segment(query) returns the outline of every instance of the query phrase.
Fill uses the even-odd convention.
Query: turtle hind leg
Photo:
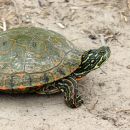
[[[68,106],[72,108],[76,108],[80,106],[82,106],[80,105],[84,102],[83,101],[80,95],[79,95],[77,82],[75,78],[70,76],[70,77],[65,78],[58,81],[57,81],[55,86],[59,89],[64,93],[65,101]]]

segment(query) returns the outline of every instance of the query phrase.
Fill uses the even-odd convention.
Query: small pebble
[[[45,121],[47,120],[43,118],[43,121]]]
[[[45,1],[41,0],[38,0],[39,6],[41,7],[45,6]]]
[[[100,88],[101,86],[105,86],[105,83],[104,82],[100,82],[99,84]]]
[[[69,0],[65,0],[65,2],[69,2]]]
[[[105,116],[103,116],[102,119],[104,120],[108,120],[109,118]]]
[[[60,28],[64,29],[66,27],[64,25],[60,23],[56,23]]]
[[[129,66],[128,64],[127,69],[130,69],[130,65]]]
[[[93,40],[96,40],[98,38],[94,35],[89,35],[89,38]]]

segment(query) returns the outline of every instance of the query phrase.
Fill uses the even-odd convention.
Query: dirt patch
[[[7,29],[20,26],[33,26],[50,29],[59,32],[65,36],[77,46],[84,49],[97,48],[105,41],[110,47],[112,53],[108,62],[102,68],[92,72],[86,76],[83,80],[79,82],[80,90],[83,96],[85,103],[82,107],[72,110],[67,107],[66,106],[63,101],[63,95],[58,95],[47,97],[38,97],[34,95],[20,96],[1,95],[0,100],[0,129],[5,130],[21,130],[25,129],[32,130],[57,130],[55,129],[72,130],[80,129],[83,130],[126,130],[130,129],[130,1],[128,0],[0,0],[0,24],[1,32],[6,23]]]

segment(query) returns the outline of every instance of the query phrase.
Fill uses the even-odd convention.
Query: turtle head
[[[81,65],[85,72],[86,70],[87,72],[93,70],[97,69],[98,68],[106,61],[107,61],[107,60],[110,56],[110,51],[109,47],[105,46],[100,47],[99,49],[95,49],[84,52],[83,56],[82,57],[82,61]]]
[[[99,49],[95,49],[87,51],[86,50],[82,56],[82,59],[80,67],[77,69],[75,74],[79,77],[81,77],[85,75],[91,71],[96,69],[100,67],[106,60],[107,62],[107,60],[110,56],[110,51],[109,47],[105,46],[100,47]]]

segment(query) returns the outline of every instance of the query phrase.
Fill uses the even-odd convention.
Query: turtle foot
[[[83,100],[82,100],[81,96],[77,95],[77,97],[73,99],[74,98],[68,99],[70,100],[65,100],[65,101],[67,105],[68,106],[72,108],[76,108],[82,105],[83,104]]]

